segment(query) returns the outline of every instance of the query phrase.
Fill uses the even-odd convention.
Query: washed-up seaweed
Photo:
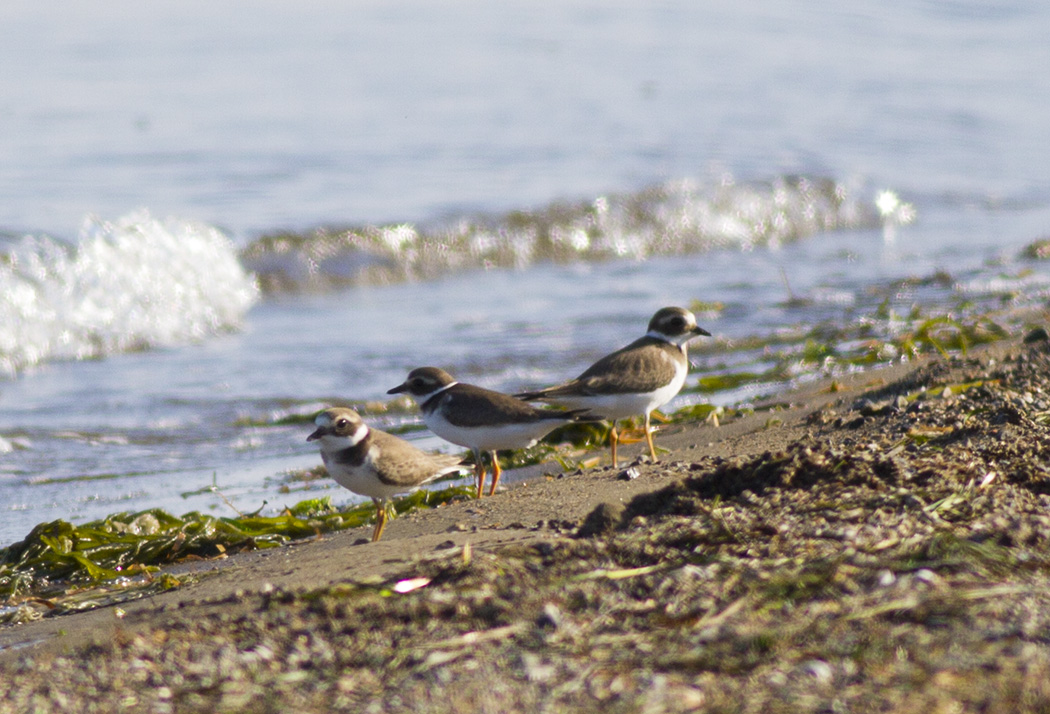
[[[0,607],[0,621],[26,616],[17,605],[27,601],[44,605],[49,611],[64,609],[71,596],[95,589],[105,590],[107,603],[179,585],[179,576],[154,577],[161,566],[189,559],[220,558],[239,551],[277,547],[296,539],[319,537],[323,534],[364,525],[375,516],[371,502],[342,510],[334,508],[329,497],[305,500],[274,516],[247,514],[226,518],[194,511],[179,517],[157,508],[133,513],[119,513],[78,526],[61,519],[37,525],[23,540],[0,550]],[[455,486],[436,491],[419,491],[392,502],[396,513],[437,505],[469,496],[467,488]]]

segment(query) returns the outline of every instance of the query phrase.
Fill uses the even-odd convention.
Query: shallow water
[[[294,503],[302,493],[282,493],[282,471],[319,462],[302,426],[249,426],[244,421],[310,411],[332,399],[379,400],[415,365],[440,364],[464,379],[505,390],[542,385],[574,375],[595,358],[639,336],[653,311],[664,304],[724,303],[698,316],[716,338],[694,344],[694,373],[715,373],[762,360],[762,354],[723,354],[730,342],[825,322],[843,324],[873,316],[886,298],[896,311],[954,309],[964,297],[986,306],[1046,300],[1046,266],[1018,258],[1025,245],[1049,232],[1050,190],[1044,134],[1050,79],[1030,68],[1049,65],[1050,9],[1019,3],[988,9],[964,3],[869,7],[858,4],[503,4],[499,10],[458,3],[311,5],[186,3],[151,8],[123,2],[101,13],[61,3],[9,3],[0,10],[0,63],[16,70],[0,76],[0,225],[7,262],[0,264],[0,484],[0,545],[22,538],[37,522],[160,506],[176,512],[228,508],[209,485],[245,511]],[[703,397],[724,403],[753,399],[765,386]],[[884,217],[875,202],[888,189],[907,205]],[[353,239],[334,229],[327,242],[309,230],[319,225],[358,226]],[[287,229],[298,232],[283,252],[260,237]],[[899,278],[930,278],[941,270],[949,279],[896,285]],[[449,448],[424,432],[412,436],[428,447]]]

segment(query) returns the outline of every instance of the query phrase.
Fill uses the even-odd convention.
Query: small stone
[[[914,576],[917,581],[929,584],[934,584],[941,578],[932,570],[923,568],[915,572]]]
[[[854,405],[854,410],[865,416],[877,414],[879,411],[879,405],[870,399],[864,398],[857,401]]]
[[[548,602],[544,606],[542,614],[536,620],[536,625],[541,628],[554,630],[561,626],[563,619],[562,613],[559,608],[553,603]]]
[[[617,477],[618,480],[630,481],[636,479],[641,475],[639,470],[633,466],[620,472]]]
[[[833,672],[830,665],[822,660],[810,660],[804,664],[803,668],[805,672],[821,683],[830,683],[833,677]]]

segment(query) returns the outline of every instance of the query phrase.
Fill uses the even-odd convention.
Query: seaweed
[[[967,306],[961,303],[956,310],[938,314],[924,314],[920,308],[914,307],[907,319],[898,316],[884,303],[877,308],[873,316],[846,320],[842,323],[824,322],[810,327],[748,338],[716,346],[722,356],[740,355],[745,361],[731,369],[720,367],[701,374],[682,392],[709,395],[724,395],[747,386],[783,384],[810,374],[833,375],[936,353],[947,359],[953,352],[965,356],[973,347],[1006,339],[1011,333],[1006,321],[998,322],[990,314],[962,315]]]
[[[276,515],[242,514],[235,517],[219,517],[194,511],[179,517],[160,509],[115,514],[78,526],[61,519],[39,524],[21,541],[0,550],[0,598],[7,605],[29,598],[59,600],[84,588],[130,589],[154,585],[152,575],[163,565],[191,559],[218,558],[240,551],[278,547],[292,541],[364,525],[374,516],[374,508],[370,502],[342,510],[332,506],[330,496],[299,502]],[[394,512],[400,513],[419,508],[433,507],[454,500],[470,497],[469,489],[459,485],[435,491],[421,490],[393,501]],[[178,578],[165,581],[168,586],[177,585]]]

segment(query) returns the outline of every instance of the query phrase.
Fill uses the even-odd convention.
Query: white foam
[[[463,219],[443,229],[427,230],[404,225],[384,227],[371,226],[336,232],[321,228],[312,234],[261,238],[245,252],[246,265],[258,272],[268,290],[313,290],[436,276],[459,270],[497,266],[520,269],[539,262],[603,261],[612,258],[642,259],[657,255],[677,255],[731,247],[747,251],[763,248],[773,249],[818,233],[843,229],[876,228],[883,225],[875,205],[859,197],[861,191],[827,177],[782,176],[764,183],[737,183],[725,175],[716,186],[682,179],[623,195],[599,196],[588,202],[557,202],[536,211],[513,211],[501,217]]]
[[[0,256],[0,372],[9,376],[42,361],[93,358],[124,351],[186,343],[239,327],[246,311],[259,298],[255,279],[241,267],[232,243],[215,227],[176,219],[157,220],[140,210],[111,223],[89,216],[82,225],[77,243],[72,246],[41,236],[26,236],[5,256]]]

